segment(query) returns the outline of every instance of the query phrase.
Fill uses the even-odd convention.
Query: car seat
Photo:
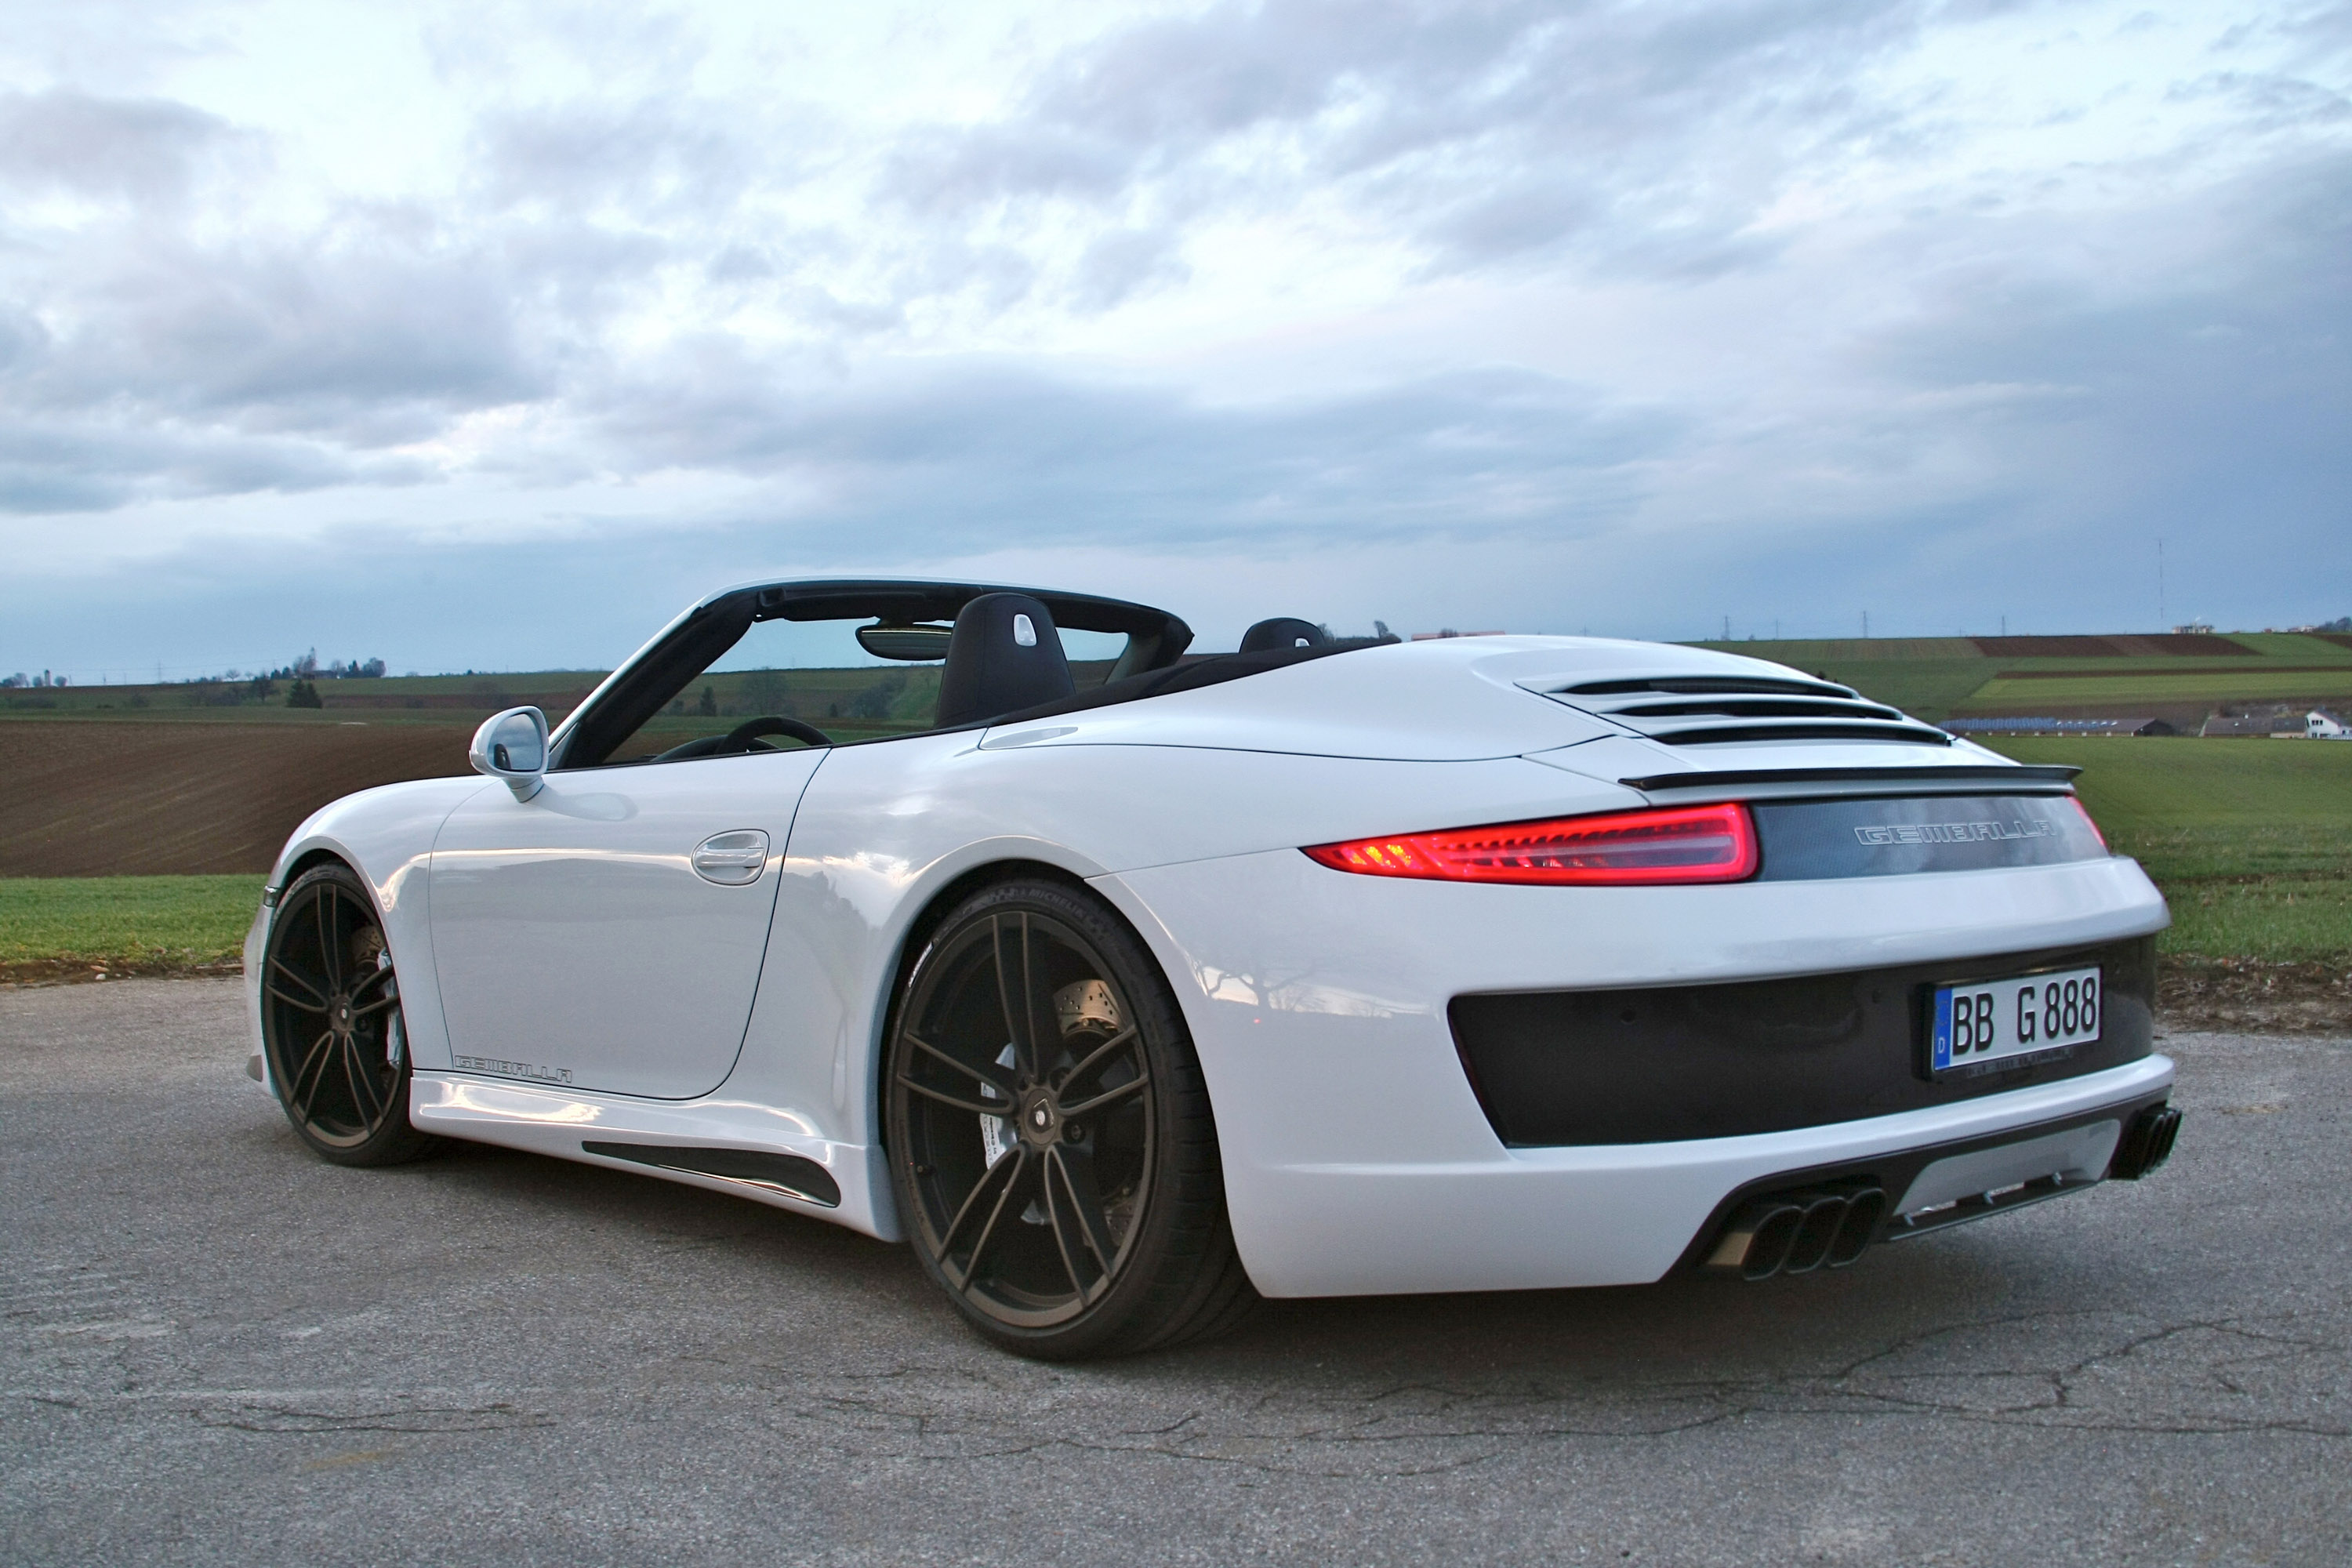
[[[949,728],[985,721],[1005,713],[1075,696],[1076,688],[1054,621],[1043,604],[1028,595],[1002,592],[980,595],[967,602],[956,617],[941,675],[935,725]]]
[[[1249,627],[1241,640],[1239,651],[1244,653],[1300,648],[1319,648],[1330,646],[1332,639],[1320,626],[1296,617],[1274,617],[1257,623]]]

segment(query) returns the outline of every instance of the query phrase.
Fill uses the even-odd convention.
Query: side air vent
[[[1564,685],[1528,685],[1528,690],[1622,725],[1653,740],[1676,746],[1785,741],[1877,742],[1948,746],[1949,735],[1834,683],[1765,678],[1675,675],[1597,680]]]

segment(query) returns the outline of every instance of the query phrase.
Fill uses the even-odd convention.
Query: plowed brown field
[[[123,874],[267,872],[286,838],[309,813],[339,796],[376,784],[466,773],[470,726],[222,723],[50,721],[0,722],[0,876],[100,876]]]

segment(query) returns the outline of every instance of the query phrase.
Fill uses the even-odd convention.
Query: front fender
[[[449,1067],[448,1035],[436,977],[429,919],[430,855],[441,826],[461,803],[492,784],[476,776],[413,781],[362,791],[331,803],[301,824],[278,855],[246,944],[244,963],[253,1050],[261,1052],[260,1009],[263,952],[277,895],[307,866],[327,857],[343,862],[366,883],[383,922],[386,943],[401,979],[402,1009],[413,1059],[422,1069]]]

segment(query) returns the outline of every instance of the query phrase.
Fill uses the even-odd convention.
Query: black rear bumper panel
[[[1448,1008],[1454,1040],[1474,1089],[1497,1135],[1509,1146],[1578,1146],[1656,1142],[1790,1131],[1926,1109],[2118,1067],[2148,1056],[2153,1045],[2154,937],[2099,945],[2045,950],[1904,967],[1727,984],[1457,996]],[[1926,1014],[1936,985],[2090,965],[2104,969],[2103,1034],[2054,1059],[1994,1065],[1969,1076],[1930,1079],[1926,1067]]]

